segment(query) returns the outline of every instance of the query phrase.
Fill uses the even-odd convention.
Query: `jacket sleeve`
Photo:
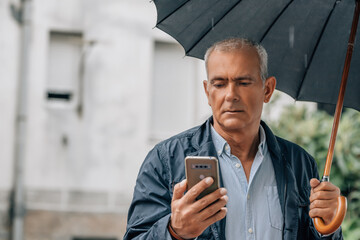
[[[160,152],[156,146],[152,151],[150,151],[140,169],[137,179],[132,202],[129,209],[127,223],[127,230],[124,237],[124,240],[133,239],[145,239],[150,240],[167,239],[171,240],[171,237],[167,229],[168,222],[171,214],[171,202],[170,187],[171,187],[168,167],[161,159]]]

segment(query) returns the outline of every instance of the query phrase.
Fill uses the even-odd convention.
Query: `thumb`
[[[316,188],[320,183],[320,181],[318,179],[314,178],[313,177],[310,181],[310,184],[311,188]]]
[[[175,185],[173,195],[173,200],[176,200],[182,198],[187,187],[187,180],[185,179],[179,183]]]

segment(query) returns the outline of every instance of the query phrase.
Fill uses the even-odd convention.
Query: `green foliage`
[[[360,143],[360,113],[354,110],[347,109],[342,115],[340,123],[335,147],[334,156],[331,172],[331,182],[336,185],[341,189],[342,195],[346,196],[348,200],[348,209],[346,218],[342,225],[345,239],[360,239]],[[310,111],[304,107],[296,107],[293,104],[285,109],[279,119],[269,123],[273,130],[277,135],[296,143],[301,146],[311,154],[317,161],[320,177],[322,176],[326,159],[333,121],[333,117],[322,111]]]

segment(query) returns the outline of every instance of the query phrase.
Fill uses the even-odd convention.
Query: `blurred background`
[[[0,0],[0,101],[0,240],[120,240],[125,232],[127,211],[130,204],[138,170],[147,153],[156,143],[190,127],[200,124],[211,115],[202,86],[202,80],[206,78],[203,61],[184,56],[183,48],[174,40],[154,27],[156,22],[155,4],[144,0]],[[331,126],[331,113],[334,106],[320,106],[310,103],[295,103],[290,97],[277,92],[269,106],[265,107],[263,118],[273,126],[275,132],[302,145],[312,154],[319,158],[319,165],[324,162]],[[340,170],[334,170],[344,192],[354,203],[348,218],[348,233],[360,235],[356,221],[360,211],[359,173],[360,139],[360,118],[358,112],[352,111],[346,115],[349,132],[347,142],[341,143],[334,161]],[[352,176],[344,183],[345,176]]]

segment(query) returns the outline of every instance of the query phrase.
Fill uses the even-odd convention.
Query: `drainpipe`
[[[13,212],[11,222],[11,240],[24,240],[24,227],[25,205],[24,176],[25,154],[26,137],[27,117],[27,95],[29,75],[29,59],[31,36],[31,0],[21,0],[21,4],[18,8],[13,5],[10,6],[13,17],[17,20],[21,28],[21,34],[19,70],[19,77],[17,93],[17,100],[15,124],[14,164],[14,175],[13,198],[11,204]]]

